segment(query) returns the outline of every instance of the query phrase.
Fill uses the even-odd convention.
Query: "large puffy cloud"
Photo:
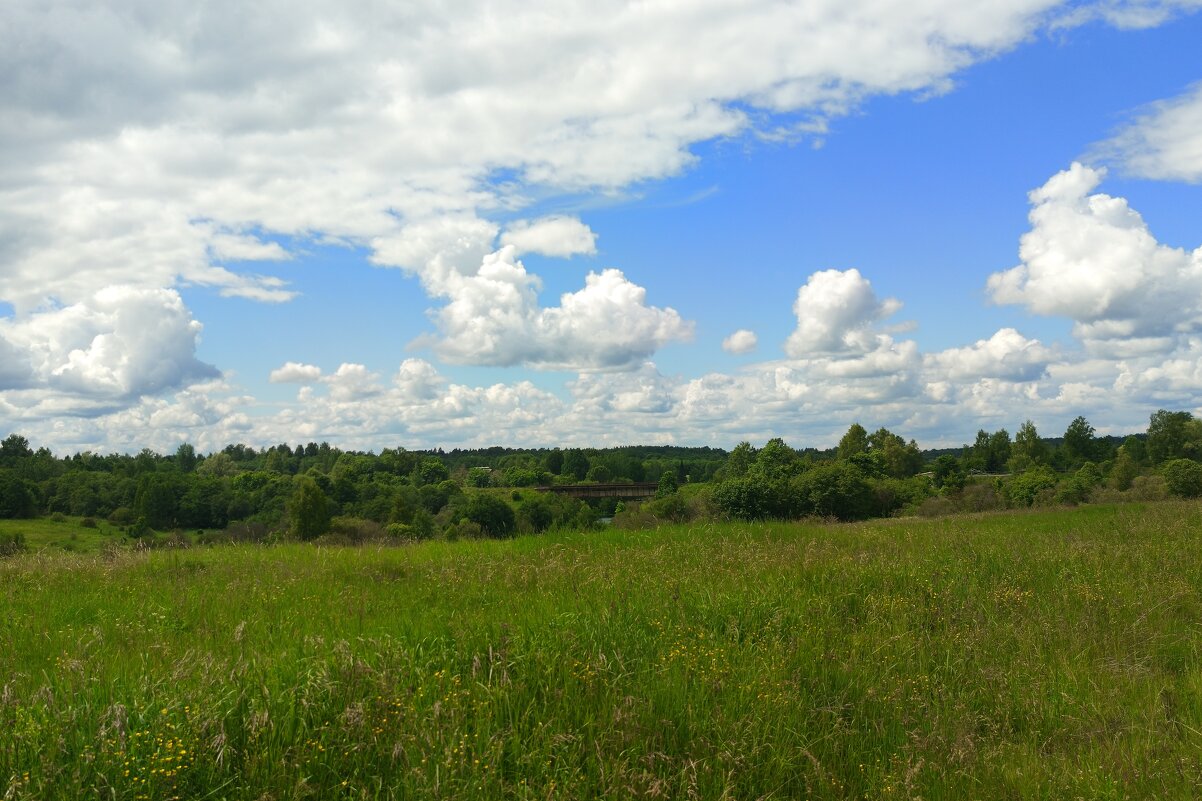
[[[988,339],[980,340],[969,346],[949,349],[925,356],[927,368],[940,378],[953,381],[966,379],[993,378],[1019,382],[1032,381],[1041,377],[1056,354],[1037,340],[1027,338],[1013,328],[1005,328],[997,332]]]
[[[453,269],[426,273],[428,289],[450,300],[435,316],[439,335],[418,341],[432,346],[441,357],[449,362],[504,365],[524,364],[545,369],[610,369],[631,367],[670,341],[686,340],[692,337],[692,327],[673,309],[647,306],[645,290],[629,281],[618,269],[589,274],[582,290],[561,295],[559,307],[543,308],[538,303],[539,278],[527,272],[510,245],[486,256],[476,273],[466,275]]]
[[[845,271],[827,270],[813,274],[799,290],[793,307],[799,324],[785,343],[785,352],[794,358],[849,353],[865,353],[878,345],[880,335],[873,330],[873,325],[900,309],[900,302],[893,299],[879,301],[868,280],[855,269]]]
[[[217,375],[216,369],[197,360],[194,353],[201,326],[192,318],[176,291],[114,285],[97,293],[86,302],[0,320],[0,343],[19,350],[17,381],[0,388],[35,390],[25,401],[44,403],[46,392],[114,400],[174,390]]]
[[[404,360],[393,379],[394,384],[403,396],[415,402],[427,401],[436,398],[446,384],[446,380],[440,375],[433,365],[422,359],[413,358]]]
[[[1112,139],[1097,147],[1098,155],[1119,161],[1126,171],[1140,177],[1164,180],[1181,180],[1196,183],[1202,181],[1202,82],[1179,97],[1154,103],[1137,116],[1135,120]]]
[[[1074,334],[1089,347],[1114,355],[1134,356],[1172,350],[1181,335],[1196,329],[1202,321],[1202,249],[1190,252],[1158,243],[1138,213],[1124,199],[1093,192],[1105,176],[1105,171],[1075,163],[1030,194],[1032,228],[1020,240],[1021,265],[989,277],[987,287],[994,302],[1022,304],[1037,314],[1063,316],[1075,321]]]
[[[815,119],[844,113],[869,94],[941,90],[958,69],[1017,44],[1041,25],[1054,24],[1067,4],[1051,0],[879,2],[760,2],[552,4],[495,0],[405,4],[270,2],[143,3],[136,7],[108,2],[13,0],[0,7],[0,102],[6,111],[0,122],[0,263],[0,298],[22,310],[82,302],[107,285],[126,284],[157,288],[193,283],[258,300],[285,301],[292,292],[277,279],[224,262],[283,259],[287,252],[264,234],[389,247],[409,229],[449,215],[470,219],[520,207],[547,192],[619,187],[676,173],[693,162],[692,144],[757,128],[763,133],[822,127]],[[589,252],[581,229],[553,238],[544,223],[540,243],[522,245],[561,253]],[[1110,15],[1149,4],[1107,2],[1096,6]],[[438,261],[422,257],[420,271]]]
[[[373,396],[383,391],[379,382],[380,376],[370,371],[364,364],[343,363],[335,372],[323,380],[330,388],[330,396],[337,401],[344,401],[355,400]]]
[[[421,277],[428,291],[435,295],[444,294],[449,284],[459,275],[469,275],[477,272],[486,256],[493,252],[498,229],[496,225],[470,214],[457,214],[425,219],[411,223],[402,230],[391,235],[378,237],[372,241],[372,261],[378,265],[400,267]]]
[[[106,287],[117,285],[163,288],[182,283],[214,287],[224,295],[276,302],[295,296],[280,279],[231,270],[218,263],[227,260],[278,260],[284,255],[280,247],[228,232],[221,226],[196,222],[197,211],[170,197],[155,197],[156,193],[169,194],[169,188],[156,186],[114,190],[88,184],[87,172],[97,172],[97,183],[104,183],[112,162],[121,163],[120,154],[97,155],[94,162],[51,168],[40,184],[8,190],[0,182],[0,239],[10,242],[0,253],[6,268],[0,272],[0,296],[22,313],[50,304],[84,303]]]
[[[691,339],[694,327],[674,310],[647,305],[645,291],[615,268],[587,275],[584,288],[561,296],[559,307],[542,307],[537,296],[543,283],[516,258],[520,249],[545,253],[559,248],[562,256],[592,248],[592,232],[576,220],[549,218],[510,230],[501,240],[509,243],[496,250],[497,226],[473,216],[464,215],[421,221],[392,236],[376,239],[373,260],[379,265],[400,267],[419,276],[427,293],[448,303],[431,313],[439,332],[419,339],[414,345],[432,347],[440,357],[452,363],[502,366],[525,365],[541,369],[623,369],[635,366],[668,342]]]

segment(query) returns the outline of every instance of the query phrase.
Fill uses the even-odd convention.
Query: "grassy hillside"
[[[110,549],[91,556],[42,551],[0,560],[0,793],[4,798],[688,798],[1190,798],[1202,793],[1202,506],[1168,503],[923,521],[901,520],[842,526],[748,524],[364,549],[230,547],[137,553]]]
[[[30,550],[52,549],[73,552],[91,552],[99,550],[107,544],[117,544],[125,540],[120,528],[102,520],[92,525],[83,525],[78,517],[73,518],[59,515],[55,517],[47,517],[24,520],[0,519],[0,537],[9,534],[18,533],[23,536],[26,547]]]

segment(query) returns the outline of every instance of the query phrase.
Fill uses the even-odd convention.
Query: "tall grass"
[[[360,549],[240,546],[143,553],[115,550],[88,556],[37,552],[0,561],[0,786],[6,798],[715,798],[1187,798],[1202,794],[1202,506],[1175,503],[854,525],[741,524]]]

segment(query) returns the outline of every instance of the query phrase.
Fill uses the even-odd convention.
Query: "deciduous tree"
[[[858,453],[863,453],[869,449],[868,434],[865,428],[857,422],[852,424],[838,444],[837,455],[840,460],[846,460]]]
[[[467,519],[477,524],[488,537],[501,538],[512,536],[516,526],[515,513],[508,503],[492,494],[476,493],[469,498],[462,512]]]
[[[1026,420],[1020,427],[1015,435],[1013,444],[1011,448],[1011,460],[1008,466],[1011,472],[1021,472],[1032,467],[1046,463],[1048,455],[1048,447],[1039,436],[1034,423],[1030,420]]]
[[[590,462],[581,449],[569,449],[564,454],[562,466],[562,475],[570,477],[578,481],[584,479],[590,468]]]
[[[294,536],[302,540],[312,540],[328,531],[330,524],[330,504],[328,499],[314,480],[307,476],[300,476],[295,481],[293,493],[287,504],[287,511],[290,529]]]
[[[1068,462],[1075,465],[1094,458],[1096,450],[1095,428],[1082,416],[1078,416],[1071,422],[1066,431],[1063,440],[1063,449]]]
[[[1151,415],[1146,444],[1148,457],[1154,465],[1173,459],[1198,457],[1202,432],[1198,423],[1188,411],[1171,412],[1161,409]]]

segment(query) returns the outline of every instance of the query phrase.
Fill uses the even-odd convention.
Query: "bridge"
[[[541,486],[536,488],[540,491],[569,496],[581,499],[598,498],[644,499],[654,497],[658,488],[658,484],[653,482],[641,483],[606,483]]]

